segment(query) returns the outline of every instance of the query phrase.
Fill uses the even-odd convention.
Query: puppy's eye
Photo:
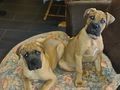
[[[24,56],[24,57],[28,57],[29,55],[29,53],[25,53]]]
[[[39,55],[41,53],[39,51],[35,50],[35,54]]]
[[[96,19],[95,18],[95,16],[90,16],[89,18],[92,20]]]
[[[103,25],[106,21],[102,18],[100,21]]]

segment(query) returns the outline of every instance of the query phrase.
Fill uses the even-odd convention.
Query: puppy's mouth
[[[88,34],[90,38],[95,39],[99,38],[98,37],[98,36],[92,34]]]
[[[100,36],[101,32],[101,28],[99,24],[94,23],[90,23],[87,28],[86,31],[89,36],[93,39],[96,39]]]

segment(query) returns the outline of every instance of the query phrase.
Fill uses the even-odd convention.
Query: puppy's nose
[[[31,62],[32,65],[36,65],[37,64],[37,60],[36,59],[32,59]]]
[[[95,23],[93,23],[92,26],[93,29],[96,29],[100,27],[99,24]]]

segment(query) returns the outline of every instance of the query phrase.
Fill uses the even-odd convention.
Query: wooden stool
[[[63,17],[63,18],[67,15],[56,14],[59,12],[55,13],[50,13],[51,8],[54,7],[55,7],[59,9],[59,7],[64,7],[65,9],[65,5],[62,5],[54,4],[54,0],[50,0],[49,3],[47,10],[43,19],[46,20],[49,16],[52,17]]]

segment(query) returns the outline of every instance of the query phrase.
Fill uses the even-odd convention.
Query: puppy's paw
[[[96,72],[96,73],[99,78],[103,76],[102,73],[103,72]]]
[[[82,74],[80,73],[76,73],[75,86],[77,87],[81,87],[82,83],[83,85]]]
[[[102,75],[103,76],[101,76],[98,78],[102,81],[104,81],[108,79],[106,77]]]
[[[75,86],[77,87],[81,87],[82,83],[82,80],[75,80]]]
[[[75,85],[77,87],[85,87],[86,85],[86,81],[82,80],[82,73],[78,73],[76,74]]]
[[[86,85],[86,81],[82,80],[75,80],[75,86],[78,87],[85,87]]]

